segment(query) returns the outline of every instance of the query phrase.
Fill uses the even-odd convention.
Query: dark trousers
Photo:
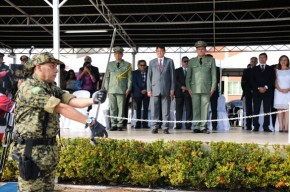
[[[124,118],[128,118],[128,113],[130,106],[130,101],[131,95],[129,94],[126,98],[125,103],[123,116]],[[129,120],[125,119],[123,121],[123,127],[126,128],[127,126],[128,121]]]
[[[245,94],[246,110],[246,116],[252,116],[253,114],[253,96],[251,92],[249,91],[248,90]],[[252,118],[247,118],[246,121],[246,126],[248,130],[252,129]]]
[[[185,105],[186,119],[186,121],[192,121],[192,101],[190,96],[188,95],[189,96],[178,97],[174,98],[176,99],[176,121],[182,121],[183,111]],[[190,129],[192,125],[192,123],[186,123],[185,125],[187,129]],[[176,123],[176,128],[180,128],[182,127],[182,123]]]
[[[277,114],[273,114],[271,115],[272,121],[272,125],[274,129],[275,127],[276,118]],[[272,98],[271,111],[272,112],[276,112],[277,110],[278,109],[274,108],[273,104],[274,106],[274,98]]]
[[[217,112],[218,98],[219,97],[218,88],[212,95],[210,98],[211,112],[211,120],[215,120],[217,119],[217,115],[218,111]],[[213,121],[212,123],[212,127],[213,129],[217,129],[217,121]]]
[[[272,92],[268,91],[267,92],[262,94],[263,93],[254,93],[253,95],[254,111],[254,115],[258,115],[260,111],[261,103],[263,100],[263,107],[264,113],[269,113],[271,108],[272,100],[273,97]],[[269,115],[265,115],[267,116],[264,116],[263,128],[268,130],[270,122],[270,118]],[[253,124],[256,129],[258,129],[260,126],[259,121],[259,117],[255,117],[254,119],[253,117]]]
[[[142,97],[134,97],[134,100],[136,104],[136,115],[137,119],[149,120],[148,119],[148,114],[149,100],[150,98],[146,95],[142,95]],[[147,127],[148,126],[148,122],[146,121],[142,121],[142,123],[143,127]],[[141,122],[137,121],[135,127],[140,128],[141,126]],[[143,117],[141,117],[142,106],[143,104]]]

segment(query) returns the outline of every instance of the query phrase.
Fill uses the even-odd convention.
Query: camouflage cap
[[[0,57],[4,57],[5,56],[3,52],[2,54],[0,51]]]
[[[64,64],[63,62],[59,60],[54,58],[54,57],[51,53],[47,52],[43,52],[45,53],[40,53],[33,56],[32,60],[27,62],[24,67],[25,71],[29,74],[29,73],[32,74],[35,66],[38,64],[40,65],[48,63],[59,64]]]
[[[114,47],[113,50],[114,54],[115,52],[119,52],[123,53],[124,51],[124,49],[122,47],[118,46]]]
[[[194,46],[197,48],[200,47],[206,47],[207,45],[207,43],[203,41],[199,40],[201,41],[197,41]]]

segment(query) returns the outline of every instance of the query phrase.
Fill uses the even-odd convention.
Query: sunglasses
[[[140,65],[141,67],[145,67],[147,65]]]
[[[189,60],[185,60],[182,62],[187,63],[189,62]]]

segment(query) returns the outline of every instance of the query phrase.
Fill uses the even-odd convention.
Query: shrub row
[[[98,139],[97,145],[91,145],[88,139],[80,138],[75,139],[62,139],[61,154],[61,159],[57,171],[57,175],[62,182],[71,182],[77,184],[97,184],[104,183],[129,184],[134,186],[155,187],[168,187],[188,189],[228,189],[243,190],[272,188],[286,191],[290,190],[290,146],[277,145],[271,146],[260,146],[257,144],[243,144],[220,142],[205,143],[192,141],[173,141],[165,142],[161,140],[150,143],[140,141],[130,140]],[[9,180],[15,180],[18,173],[15,163],[10,160],[8,160],[4,174],[4,179]]]

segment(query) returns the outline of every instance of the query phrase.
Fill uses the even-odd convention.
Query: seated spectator
[[[228,111],[228,117],[231,118],[237,118],[238,116],[238,112],[240,108],[239,107],[235,107],[235,104],[233,103],[231,103],[231,107]],[[239,120],[235,119],[237,120],[230,120],[230,125],[233,126],[235,121],[237,122]]]
[[[66,90],[67,90],[71,93],[72,93],[77,90],[78,90],[77,85],[77,80],[74,70],[69,70],[65,80],[66,80]]]
[[[0,144],[4,135],[7,124],[6,119],[6,113],[12,112],[14,107],[14,102],[10,99],[4,94],[0,93]]]
[[[82,80],[82,90],[86,90],[90,92],[92,97],[92,95],[95,90],[95,86],[96,80],[94,75],[92,71],[91,64],[88,62],[84,62],[82,69],[81,67],[77,76],[77,80]]]

